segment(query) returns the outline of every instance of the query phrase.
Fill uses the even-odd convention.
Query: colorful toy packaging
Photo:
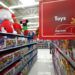
[[[1,70],[13,61],[14,57],[13,59],[13,53],[11,54],[9,54],[0,58],[0,70]]]
[[[15,67],[15,73],[19,71],[22,66],[22,62],[20,61],[15,65],[14,69]]]
[[[27,44],[27,38],[19,37],[17,39],[17,45],[22,45]]]
[[[14,53],[14,59],[16,59],[20,57],[21,57],[21,51],[17,51],[15,52]]]
[[[5,33],[19,34],[22,34],[22,28],[20,24],[18,22],[14,13],[13,15],[9,10],[10,9],[5,8],[0,6],[0,32]],[[12,36],[0,36],[0,49],[6,48],[14,46],[16,46],[15,38],[12,38]]]
[[[14,68],[11,68],[13,69],[8,70],[4,75],[14,75]]]

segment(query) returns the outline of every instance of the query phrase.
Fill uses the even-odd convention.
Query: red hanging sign
[[[75,0],[56,0],[52,1],[48,0],[41,0],[40,3],[40,12],[39,10],[40,14],[40,19],[39,17],[40,25],[40,30],[39,35],[40,33],[39,37],[40,35],[40,39],[75,39]]]

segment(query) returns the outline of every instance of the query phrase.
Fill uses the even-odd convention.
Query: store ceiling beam
[[[20,5],[8,7],[11,9],[17,9],[23,8],[27,7],[25,8],[30,7],[34,7],[39,5],[39,2],[34,3],[36,4],[28,5]]]
[[[38,19],[40,17],[38,16],[31,16],[29,17],[20,16],[16,17],[16,18],[20,19],[18,18],[27,19]]]
[[[9,9],[10,12],[14,13],[14,11],[12,10],[6,5],[2,2],[0,0],[0,5],[4,7]]]

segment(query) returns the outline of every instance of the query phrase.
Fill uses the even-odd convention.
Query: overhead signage
[[[39,33],[40,39],[75,39],[75,0],[53,0],[55,1],[49,0],[41,0],[40,3],[40,11],[39,9],[40,17],[39,19],[40,23],[40,29]]]

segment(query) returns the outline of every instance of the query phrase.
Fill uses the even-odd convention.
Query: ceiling
[[[19,0],[0,0],[1,2],[8,6],[12,6],[22,4]]]
[[[16,16],[16,17],[18,20],[19,21],[23,19],[24,18],[29,20],[28,27],[29,30],[36,30],[37,28],[38,26],[39,28],[39,22],[38,24],[39,18],[39,14],[38,16],[39,9],[38,11],[39,6],[37,5],[39,5],[38,0],[0,0],[1,4],[2,3],[9,8],[9,9],[13,11]]]

